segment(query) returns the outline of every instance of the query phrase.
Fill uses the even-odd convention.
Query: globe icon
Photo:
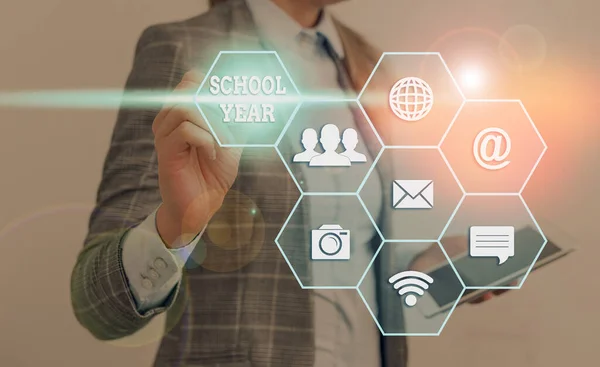
[[[389,97],[389,104],[394,114],[399,118],[406,121],[418,121],[425,117],[430,111],[433,105],[433,92],[429,85],[422,79],[415,77],[407,77],[397,81],[390,90]]]

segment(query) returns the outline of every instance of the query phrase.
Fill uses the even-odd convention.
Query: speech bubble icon
[[[505,263],[510,257],[514,256],[514,236],[515,230],[513,226],[471,226],[469,230],[469,255],[472,257],[498,257],[498,265]]]

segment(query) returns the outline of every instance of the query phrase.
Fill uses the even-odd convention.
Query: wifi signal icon
[[[397,290],[399,295],[402,296],[406,295],[404,301],[407,306],[410,307],[414,306],[417,302],[417,296],[424,296],[424,290],[429,289],[429,285],[433,283],[433,278],[424,273],[416,271],[405,271],[398,273],[389,278],[389,283],[393,284],[393,288]]]

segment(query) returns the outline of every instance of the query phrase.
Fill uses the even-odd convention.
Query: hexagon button
[[[364,275],[358,288],[363,300],[380,329],[383,335],[390,336],[428,335],[432,336],[439,335],[464,291],[464,285],[440,247],[438,242],[384,242],[373,261],[378,263],[377,267],[371,266]],[[411,262],[415,257],[420,260]]]
[[[220,146],[229,147],[274,146],[290,118],[300,102],[299,93],[295,85],[277,53],[270,51],[222,51],[218,55],[199,88],[196,95],[196,104]]]
[[[522,190],[546,149],[545,143],[520,101],[492,100],[466,101],[440,146],[467,193],[518,193]]]
[[[546,239],[520,195],[477,195],[466,197],[457,210],[440,241],[467,288],[480,289],[507,289],[520,288],[546,243]]]
[[[316,195],[304,194],[284,225],[275,241],[302,288],[310,289],[319,288],[355,288],[366,269],[381,241],[371,221],[361,203],[356,195]]]
[[[435,148],[418,149],[404,148],[385,148],[379,157],[359,192],[360,196],[385,240],[427,240],[434,241],[438,239],[463,196],[463,191],[439,150]],[[384,199],[382,208],[381,199],[377,200],[381,195]]]
[[[332,101],[327,103],[317,102],[304,102],[295,114],[285,131],[277,147],[287,167],[305,193],[355,193],[358,189],[382,148],[381,143],[368,120],[364,116],[356,101]]]
[[[437,146],[464,100],[463,96],[448,68],[439,53],[388,53],[383,54],[359,96],[359,101],[373,123],[385,146]]]

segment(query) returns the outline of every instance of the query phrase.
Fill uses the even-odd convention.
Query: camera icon
[[[344,229],[338,225],[330,225],[326,224],[316,229],[311,231],[311,260],[350,260],[350,231]]]

